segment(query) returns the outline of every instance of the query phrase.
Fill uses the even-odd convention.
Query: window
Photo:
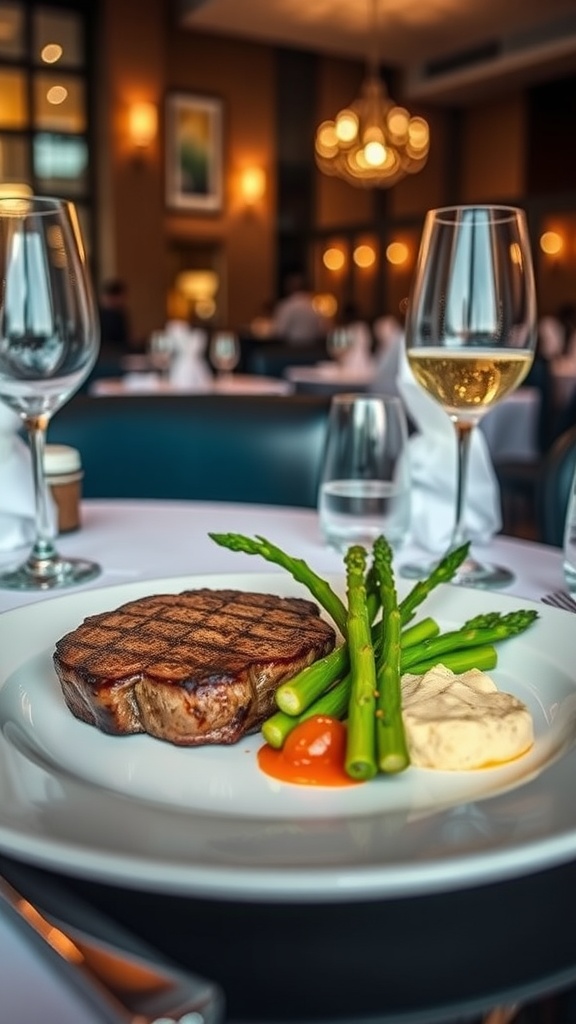
[[[36,193],[68,198],[76,203],[84,227],[91,223],[92,191],[90,169],[89,113],[90,106],[87,41],[90,35],[87,19],[92,6],[81,1],[44,4],[27,0],[7,2],[0,1],[0,184],[28,184]],[[91,250],[91,238],[87,233],[86,244]]]

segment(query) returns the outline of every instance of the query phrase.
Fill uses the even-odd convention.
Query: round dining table
[[[0,645],[5,653],[0,689],[0,873],[41,903],[59,898],[61,920],[74,910],[106,920],[109,933],[133,937],[171,961],[219,982],[226,996],[228,1024],[443,1024],[484,1019],[492,1006],[530,1002],[566,989],[576,980],[576,843],[573,822],[558,820],[554,787],[570,751],[491,793],[489,787],[445,807],[424,805],[407,815],[346,812],[346,830],[328,803],[309,806],[309,792],[303,792],[301,813],[277,817],[231,809],[232,823],[222,820],[223,794],[214,789],[214,814],[206,803],[202,821],[179,804],[166,809],[155,800],[129,797],[139,759],[131,762],[134,736],[124,740],[133,778],[129,782],[96,784],[50,762],[51,735],[27,689],[28,664],[11,664],[10,649],[19,646],[38,659],[64,609],[69,621],[138,593],[199,585],[277,583],[288,575],[280,567],[215,544],[208,532],[262,535],[332,579],[343,579],[342,554],[325,546],[314,510],[243,504],[133,501],[84,501],[81,528],[57,539],[62,554],[97,559],[102,575],[84,586],[37,594],[0,589]],[[505,590],[488,593],[444,585],[441,596],[458,609],[536,606],[542,618],[542,635],[561,638],[559,658],[576,662],[572,615],[539,603],[543,595],[564,586],[560,550],[500,535],[475,553],[509,565],[516,577]],[[0,913],[0,959],[9,962],[10,928]],[[535,638],[526,663],[539,672],[544,664]],[[10,979],[24,1001],[30,978],[18,978],[16,966]],[[86,759],[96,731],[70,717],[71,726],[87,730]],[[409,544],[396,558],[397,566],[415,556]],[[29,746],[34,730],[39,730],[46,748]],[[205,864],[195,863],[204,828]],[[188,752],[189,772],[195,773],[193,750]],[[45,1013],[44,1024],[65,1020]],[[12,690],[11,711],[1,696]]]

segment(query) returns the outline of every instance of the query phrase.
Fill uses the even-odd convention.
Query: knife
[[[65,926],[51,914],[46,914],[0,875],[0,910],[8,915],[26,934],[37,950],[49,959],[64,981],[82,996],[105,1024],[219,1024],[223,1024],[225,1003],[222,991],[216,984],[200,976],[165,965],[147,957],[125,952],[110,942],[96,939],[77,927]]]

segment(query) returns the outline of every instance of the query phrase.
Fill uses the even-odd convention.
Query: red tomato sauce
[[[282,749],[278,750],[268,745],[263,746],[257,753],[258,765],[263,772],[276,779],[298,785],[325,786],[335,787],[360,784],[347,775],[344,768],[346,741],[346,726],[336,719],[328,716],[316,715],[299,724],[288,736]]]

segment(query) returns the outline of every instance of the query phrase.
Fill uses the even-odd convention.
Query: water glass
[[[353,544],[362,544],[369,549],[378,535],[385,534],[393,549],[398,549],[406,539],[410,523],[410,481],[407,420],[404,408],[399,397],[385,395],[339,394],[332,398],[319,495],[319,516],[321,529],[327,543],[341,551]]]
[[[570,490],[566,516],[564,534],[563,553],[564,557],[563,564],[565,581],[568,589],[571,593],[576,594],[576,470],[575,468]]]

